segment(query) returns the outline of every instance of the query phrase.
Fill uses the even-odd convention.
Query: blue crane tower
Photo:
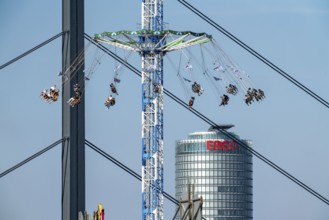
[[[142,13],[141,30],[131,31],[105,32],[101,34],[96,34],[94,39],[99,42],[109,44],[116,47],[137,52],[141,55],[142,81],[142,220],[162,220],[164,211],[163,204],[163,181],[164,172],[163,165],[164,165],[163,122],[163,58],[167,52],[177,50],[201,43],[205,43],[211,40],[211,36],[201,33],[195,33],[187,31],[181,31],[163,30],[163,0],[142,0]]]

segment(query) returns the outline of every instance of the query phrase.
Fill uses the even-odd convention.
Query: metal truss
[[[164,220],[163,195],[163,160],[164,156],[163,149],[163,96],[164,92],[163,85],[163,58],[166,52],[177,50],[197,44],[209,42],[212,36],[201,33],[196,33],[188,31],[181,31],[163,30],[163,0],[142,0],[142,28],[138,31],[131,31],[105,32],[101,34],[97,34],[94,39],[98,42],[106,43],[116,47],[137,52],[140,54],[142,63],[141,67],[142,71],[142,169],[142,220]]]
[[[149,30],[163,30],[163,0],[143,0],[142,3],[142,29]]]
[[[150,53],[146,51],[142,56],[142,196],[143,216],[143,220],[158,220],[163,219],[163,60],[163,53]]]

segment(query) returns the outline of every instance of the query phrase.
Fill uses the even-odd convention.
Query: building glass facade
[[[197,132],[189,134],[187,139],[176,141],[175,171],[176,177],[176,199],[185,199],[187,194],[187,185],[190,183],[194,185],[194,194],[203,197],[203,217],[208,220],[248,220],[252,219],[253,204],[252,195],[252,155],[237,143],[215,129],[211,127],[208,132]],[[252,142],[246,140],[241,140],[250,147]],[[233,126],[217,126],[217,128],[227,129]],[[230,133],[236,137],[239,138],[236,134]]]

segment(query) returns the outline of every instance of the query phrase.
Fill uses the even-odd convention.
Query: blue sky
[[[205,85],[205,94],[195,103],[195,107],[215,122],[235,124],[233,130],[243,138],[252,140],[255,149],[324,196],[329,199],[329,178],[328,171],[329,141],[327,137],[329,126],[328,109],[317,102],[189,11],[177,1],[164,1],[164,18],[170,29],[206,32],[212,35],[226,52],[252,77],[254,84],[263,89],[267,98],[262,102],[247,107],[240,99],[233,99],[230,105],[223,108],[218,108],[218,101]],[[237,37],[328,101],[329,64],[328,60],[329,52],[329,2],[324,0],[298,0],[282,1],[238,0],[228,1],[216,0],[200,1],[188,1]],[[40,101],[39,92],[58,81],[57,74],[61,68],[61,40],[58,39],[12,65],[0,70],[0,98],[1,102],[0,117],[0,173],[48,145],[61,138],[61,102],[50,105]],[[117,105],[109,111],[102,105],[108,93],[108,82],[113,71],[114,61],[106,56],[86,88],[86,138],[137,172],[141,171],[141,111],[140,78],[126,70],[122,75]],[[47,153],[8,175],[0,179],[0,219],[61,219],[61,147],[58,146]],[[2,28],[0,39],[0,64],[4,63],[61,31],[61,1],[21,0],[12,1],[2,0],[0,4],[0,24]],[[325,220],[329,215],[329,207],[254,157],[254,219],[274,220],[278,219]],[[98,202],[102,202],[106,211],[106,219],[122,219],[141,218],[141,183],[86,147],[86,210],[91,213],[96,209]],[[140,1],[124,1],[85,0],[85,32],[91,35],[105,31],[135,30],[140,20]],[[175,140],[186,138],[189,132],[208,130],[208,125],[169,99],[165,98],[164,130],[165,134],[165,191],[174,196],[174,168]],[[165,87],[180,97],[184,96],[176,75],[165,61]],[[165,199],[165,219],[172,218],[175,207]],[[130,62],[139,69],[140,61],[136,58]],[[93,59],[91,54],[87,59]]]

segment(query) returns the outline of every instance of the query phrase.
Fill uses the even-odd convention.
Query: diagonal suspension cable
[[[20,167],[34,159],[48,151],[58,145],[66,140],[67,139],[63,138],[59,140],[50,145],[29,157],[21,162],[10,168],[0,174],[0,178],[1,178],[15,170]]]
[[[225,130],[223,129],[218,129],[221,133],[226,135],[237,142],[245,149],[261,160],[265,163],[270,166],[289,179],[320,200],[329,205],[329,200],[296,178],[280,167],[252,148],[247,145],[243,142]],[[183,107],[191,112],[199,118],[210,125],[215,126],[216,128],[217,124],[201,113],[195,109],[190,107],[183,101],[175,95],[169,91],[164,88],[164,93],[172,99]],[[141,72],[133,66],[102,45],[93,40],[90,36],[85,33],[85,38],[106,53],[118,61],[137,75],[141,77]]]
[[[223,34],[243,48],[251,54],[257,58],[272,69],[288,80],[296,86],[315,99],[326,107],[329,108],[329,103],[318,95],[308,88],[277,66],[263,56],[247,45],[240,40],[232,34],[219,25],[203,13],[190,4],[188,3],[184,0],[177,0],[183,5],[205,21]]]
[[[62,32],[52,37],[38,45],[29,50],[13,59],[0,66],[0,70],[6,67],[22,58],[27,55],[44,46],[52,41],[56,39],[64,34],[64,32]]]
[[[109,160],[116,165],[131,175],[140,181],[142,180],[142,177],[134,171],[108,154],[104,151],[99,148],[98,147],[87,140],[85,140],[85,144],[92,149],[104,157]],[[163,192],[164,197],[171,201],[172,202],[177,205],[179,205],[179,201],[169,194],[165,192]]]

